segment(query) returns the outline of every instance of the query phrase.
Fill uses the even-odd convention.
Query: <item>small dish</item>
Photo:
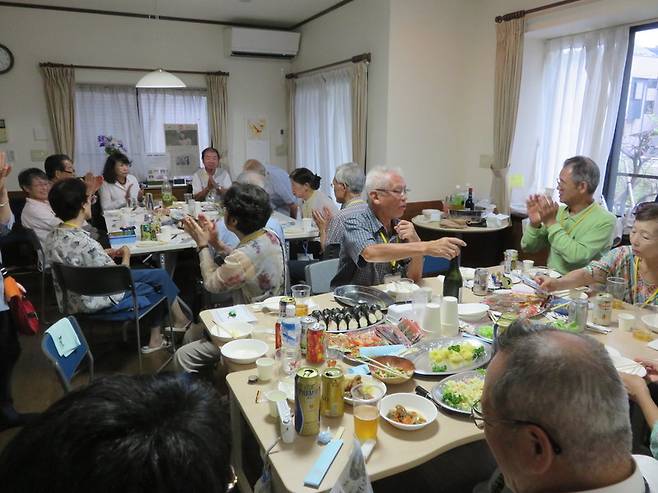
[[[426,398],[413,393],[399,393],[386,396],[380,401],[380,416],[393,426],[401,430],[412,431],[421,429],[433,422],[436,418],[438,414],[437,408],[433,402]],[[404,424],[388,417],[388,413],[393,410],[399,405],[402,406],[408,411],[413,411],[418,413],[425,419],[425,423],[411,424]]]
[[[239,364],[249,364],[253,363],[259,358],[265,355],[270,347],[265,342],[254,339],[239,339],[226,343],[221,349],[222,356],[232,362]]]
[[[386,385],[382,382],[369,375],[355,375],[350,379],[352,380],[359,376],[361,383],[355,386],[349,391],[344,392],[344,402],[350,405],[353,405],[354,399],[352,392],[355,389],[359,395],[359,387],[367,386],[371,386],[375,388],[376,395],[370,399],[362,399],[361,395],[356,396],[360,403],[369,404],[375,404],[381,400],[385,395],[387,391]],[[346,376],[347,380],[351,376]]]
[[[387,384],[398,384],[403,383],[411,379],[414,373],[415,369],[414,363],[408,359],[397,356],[389,356],[391,355],[372,358],[372,359],[380,364],[376,366],[372,364],[368,365],[371,373],[373,377]],[[387,374],[386,371],[381,368],[380,365],[385,365],[397,370],[407,377],[395,374]]]

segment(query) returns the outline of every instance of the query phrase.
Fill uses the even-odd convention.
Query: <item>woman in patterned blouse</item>
[[[543,276],[537,278],[538,283],[548,291],[567,289],[595,283],[605,283],[608,276],[625,278],[627,286],[624,296],[624,302],[640,305],[658,305],[658,203],[649,202],[638,205],[635,212],[635,221],[630,234],[631,246],[621,246],[610,251],[599,260],[592,261],[588,266],[570,273],[559,279],[553,279]]]
[[[56,215],[63,222],[48,235],[44,246],[49,263],[58,262],[67,265],[84,267],[111,266],[116,265],[114,259],[120,257],[122,265],[130,267],[130,251],[125,245],[119,249],[105,249],[81,227],[91,217],[91,197],[87,192],[84,182],[76,179],[65,179],[54,184],[49,193],[48,198],[51,206]],[[133,269],[131,273],[134,281],[140,309],[149,306],[163,295],[167,296],[175,327],[187,327],[190,322],[182,311],[177,295],[179,291],[169,275],[164,269]],[[68,312],[101,313],[109,316],[116,315],[116,319],[124,319],[122,314],[132,311],[133,305],[130,292],[109,296],[82,296],[75,293],[68,293]],[[142,352],[146,354],[168,346],[161,334],[161,313],[152,323],[149,345],[142,347]],[[60,309],[64,309],[61,289],[55,281],[55,291]]]

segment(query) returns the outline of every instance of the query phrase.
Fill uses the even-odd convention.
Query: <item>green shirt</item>
[[[560,206],[556,219],[556,223],[547,228],[543,225],[538,228],[530,226],[526,228],[521,241],[521,250],[532,253],[550,247],[547,266],[563,274],[584,267],[593,259],[597,259],[610,248],[612,241],[612,236],[616,221],[615,216],[594,202],[589,206],[577,214],[571,215],[566,206]]]

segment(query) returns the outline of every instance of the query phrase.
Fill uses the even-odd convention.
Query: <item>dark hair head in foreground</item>
[[[231,479],[229,460],[228,403],[222,400],[211,386],[203,382],[172,374],[155,376],[115,376],[97,380],[86,387],[68,394],[42,414],[38,420],[26,427],[13,439],[0,456],[0,475],[3,492],[60,492],[64,493],[109,492],[131,493],[136,492],[212,492],[223,493]]]

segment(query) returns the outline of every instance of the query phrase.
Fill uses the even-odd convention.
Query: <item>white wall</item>
[[[300,54],[294,59],[292,69],[296,72],[349,58],[362,53],[371,52],[373,61],[368,68],[368,121],[367,144],[367,162],[369,167],[384,163],[386,159],[386,141],[389,29],[389,0],[355,0],[355,1],[301,27],[302,38]]]
[[[16,172],[31,166],[42,167],[43,162],[30,162],[30,150],[43,150],[49,153],[54,151],[46,109],[42,78],[38,68],[38,62],[46,61],[72,64],[171,68],[210,71],[222,70],[229,72],[230,163],[234,177],[245,160],[245,118],[249,116],[264,116],[268,118],[270,134],[270,155],[272,164],[285,165],[287,155],[276,156],[275,148],[281,143],[279,129],[287,129],[284,74],[290,70],[290,62],[228,58],[223,46],[223,27],[179,22],[163,22],[87,14],[65,13],[0,6],[0,42],[10,48],[15,57],[15,66],[9,73],[0,76],[0,119],[5,119],[9,137],[8,144],[0,144],[0,150],[13,150],[15,154],[15,170],[11,175],[10,189],[17,189]],[[76,70],[76,81],[115,84],[133,84],[144,74],[135,72]],[[204,77],[200,75],[181,75],[189,87],[205,87]],[[47,135],[47,141],[34,141],[34,128]]]

